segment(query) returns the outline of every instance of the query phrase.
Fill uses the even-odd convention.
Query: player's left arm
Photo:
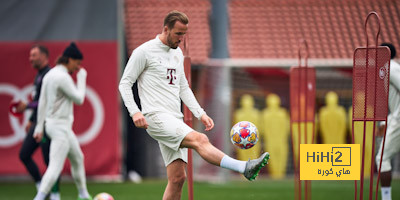
[[[39,98],[39,102],[37,112],[37,123],[34,132],[33,137],[35,138],[36,142],[40,142],[42,140],[43,136],[44,127],[44,123],[46,115],[46,109],[47,101],[46,97],[47,91],[46,92],[47,84],[46,80],[43,80],[43,87],[41,87],[41,90]]]

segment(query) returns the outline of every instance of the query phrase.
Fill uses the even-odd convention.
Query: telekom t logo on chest
[[[175,73],[176,75],[176,69],[174,69],[168,68],[167,71],[167,79],[171,80],[170,81],[169,84],[174,85],[173,80],[176,79]]]

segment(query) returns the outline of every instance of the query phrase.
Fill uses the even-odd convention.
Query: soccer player
[[[200,156],[211,164],[242,173],[248,179],[253,181],[263,166],[268,162],[269,156],[267,152],[257,159],[246,161],[236,160],[226,155],[211,144],[205,134],[195,131],[183,122],[183,115],[181,111],[181,99],[191,111],[206,127],[206,132],[214,128],[214,122],[199,105],[192,92],[185,77],[183,62],[184,58],[181,50],[178,46],[182,40],[188,29],[188,18],[184,13],[177,11],[172,11],[165,16],[162,32],[153,39],[143,44],[134,50],[126,66],[119,85],[119,91],[136,127],[146,129],[149,135],[158,142],[167,171],[168,182],[162,199],[180,199],[183,185],[186,178],[185,170],[187,159],[187,148],[191,148],[198,152]],[[137,81],[142,108],[141,112],[133,99],[132,86]]]
[[[400,151],[400,107],[400,65],[394,61],[396,54],[396,50],[394,46],[390,43],[382,43],[381,46],[388,46],[391,52],[390,69],[389,98],[388,101],[389,113],[387,121],[387,127],[386,138],[384,147],[383,158],[382,155],[382,150],[383,140],[381,143],[376,159],[377,168],[379,171],[379,165],[382,158],[381,181],[381,192],[382,200],[391,200],[391,187],[392,173],[391,160],[395,154]],[[384,126],[384,124],[381,124],[381,133]]]
[[[27,134],[20,150],[19,157],[34,180],[35,181],[37,190],[38,190],[40,185],[41,179],[41,175],[37,166],[35,162],[32,158],[33,153],[37,150],[39,146],[41,147],[44,160],[47,166],[49,162],[49,153],[50,141],[44,133],[44,138],[41,142],[36,142],[33,137],[33,133],[34,131],[37,119],[37,109],[40,92],[41,87],[43,78],[50,69],[48,62],[49,51],[46,47],[38,44],[31,47],[29,56],[29,60],[33,68],[37,70],[38,72],[34,80],[35,91],[34,96],[32,101],[27,104],[21,101],[16,108],[16,112],[23,112],[28,109],[32,109],[32,113],[26,126]],[[50,200],[60,200],[59,187],[58,181],[54,186],[52,191],[50,195]]]
[[[33,137],[38,141],[42,140],[44,128],[52,141],[50,148],[50,160],[49,165],[44,175],[38,193],[33,200],[44,200],[51,187],[55,183],[63,168],[65,160],[67,156],[71,164],[71,173],[76,184],[79,192],[78,200],[87,199],[92,199],[87,190],[83,155],[76,136],[72,129],[73,119],[73,103],[80,105],[83,103],[85,95],[87,73],[85,69],[80,67],[81,60],[83,59],[83,55],[74,43],[71,43],[64,51],[62,55],[57,61],[57,65],[47,73],[44,79],[39,100],[38,112],[37,116],[38,120]],[[77,84],[76,86],[70,74],[78,70],[77,77]]]

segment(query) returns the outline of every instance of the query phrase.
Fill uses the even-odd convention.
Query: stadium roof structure
[[[353,53],[356,48],[365,45],[364,23],[369,12],[376,11],[380,17],[380,25],[381,29],[379,42],[390,42],[400,49],[400,3],[396,0],[348,0],[332,1],[310,0],[229,0],[228,8],[230,23],[230,34],[229,43],[230,59],[215,65],[238,66],[263,66],[267,65],[278,66],[291,66],[298,63],[298,48],[300,39],[304,39],[308,42],[309,50],[309,56],[312,66],[352,66]],[[368,31],[373,30],[369,27]],[[376,32],[370,34],[376,35]],[[373,19],[369,21],[377,21]]]
[[[166,14],[173,10],[178,10],[183,12],[189,16],[189,28],[188,32],[189,38],[189,54],[193,64],[199,64],[207,61],[211,50],[211,39],[209,23],[209,15],[211,8],[210,1],[206,0],[170,0],[166,1],[150,0],[125,0],[125,26],[128,51],[131,52],[138,46],[147,41],[156,37],[156,35],[161,33],[163,26],[163,21]],[[183,47],[181,43],[181,48]]]
[[[43,0],[29,1],[1,0],[0,3],[0,41],[4,42],[27,41],[64,41],[68,40],[103,41],[112,41],[117,39],[117,2],[106,0],[90,0],[82,1],[78,0],[62,1]]]

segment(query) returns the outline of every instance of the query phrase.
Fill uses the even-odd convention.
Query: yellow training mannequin
[[[314,138],[314,142],[312,142],[313,132],[313,123],[311,122],[307,122],[307,143],[305,141],[305,133],[304,135],[305,129],[305,122],[301,122],[300,125],[300,129],[301,137],[300,144],[313,144],[315,143],[315,135]],[[294,154],[296,163],[295,167],[296,166],[297,168],[297,162],[298,152],[299,146],[298,148],[299,139],[298,138],[299,130],[298,126],[299,127],[297,122],[293,122],[292,125],[293,145]],[[316,125],[317,123],[315,121],[314,128],[314,132],[316,132]]]
[[[241,121],[248,121],[252,123],[258,128],[258,129],[260,133],[259,125],[260,111],[259,111],[255,108],[254,107],[254,101],[253,97],[247,94],[241,97],[241,99],[240,103],[241,107],[234,112],[234,124]],[[237,150],[237,157],[239,160],[243,160],[254,159],[259,157],[261,152],[260,136],[259,135],[259,140],[257,144],[251,148],[250,149],[244,150],[236,148]]]
[[[371,164],[372,144],[372,139],[373,129],[374,127],[373,122],[366,122],[366,131],[365,136],[366,134],[365,142],[365,146],[366,146],[365,150],[364,171],[364,175],[365,179],[370,177]],[[362,147],[363,139],[364,121],[355,121],[354,124],[354,130],[355,144],[360,144],[360,162],[362,162],[362,151],[363,145]],[[352,135],[352,107],[350,107],[348,113],[350,134]]]
[[[314,122],[300,122],[300,133],[301,137],[300,144],[314,144],[316,139],[316,137],[312,135],[317,131],[317,118],[318,117],[314,116]],[[297,167],[298,162],[297,157],[298,159],[299,141],[299,122],[293,121],[291,125],[292,130],[291,131],[293,139],[292,141],[293,145],[293,153],[295,158],[294,159],[295,164],[294,167],[298,169],[298,165]],[[306,97],[302,94],[300,97],[300,106],[301,110],[299,118],[302,119],[307,118],[305,114],[310,115],[310,109],[307,105],[307,109],[308,108],[306,113],[304,113],[304,108],[306,108]],[[307,134],[304,134],[306,130]],[[307,124],[306,126],[304,125]]]
[[[269,152],[273,157],[273,162],[270,163],[268,169],[270,174],[272,178],[276,179],[280,179],[285,177],[286,173],[286,169],[289,147],[288,143],[288,139],[290,131],[290,119],[288,114],[285,108],[280,107],[280,98],[275,94],[271,94],[267,96],[266,101],[267,108],[262,111],[262,118],[261,125],[259,129],[263,137],[261,137],[263,140],[264,150]]]
[[[338,95],[334,92],[331,91],[326,94],[325,98],[326,106],[322,107],[319,114],[320,130],[323,144],[346,144],[346,112],[344,107],[338,105]]]

